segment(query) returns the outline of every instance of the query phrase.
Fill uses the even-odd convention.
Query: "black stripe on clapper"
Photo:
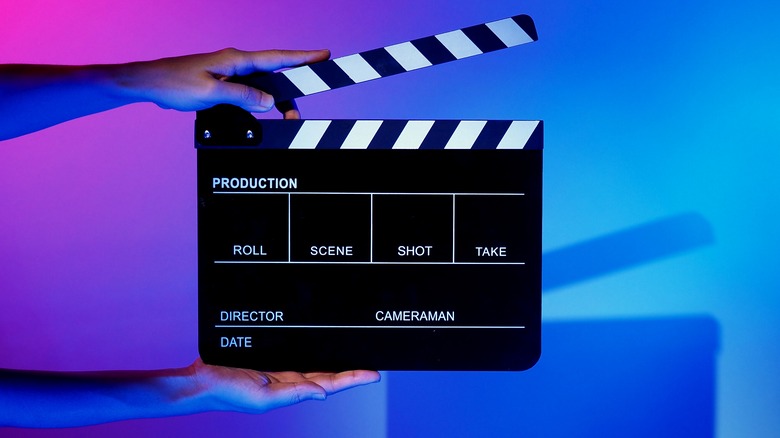
[[[449,50],[434,36],[417,39],[412,41],[411,42],[433,66],[434,65],[456,60],[455,56],[451,54]]]
[[[380,127],[367,147],[367,149],[391,149],[402,132],[408,121],[404,120],[385,120]]]
[[[498,145],[501,141],[512,123],[512,121],[506,120],[492,120],[487,122],[485,126],[472,147],[474,150],[496,149]]]
[[[317,145],[316,144],[316,149],[340,149],[356,122],[355,120],[333,120],[328,127]]]
[[[360,55],[380,76],[384,77],[406,72],[406,71],[384,48],[380,48],[360,53]]]
[[[262,127],[262,141],[259,148],[268,149],[288,149],[296,136],[303,125],[304,120],[258,120]]]
[[[539,150],[543,149],[543,141],[544,121],[539,121],[537,126],[526,143],[524,149],[529,150]]]
[[[459,120],[436,120],[418,149],[444,149],[444,147],[452,136],[452,135],[457,128],[460,122]]]
[[[518,15],[513,17],[512,16],[513,21],[520,26],[527,35],[532,38],[533,42],[538,40],[538,34],[533,20],[530,16],[526,15]]]
[[[355,84],[355,83],[332,59],[327,61],[311,64],[310,67],[331,89]]]
[[[283,101],[304,96],[304,93],[300,90],[282,73],[258,73],[254,74],[232,78],[230,79],[235,81],[264,91],[274,96],[275,100],[279,101]]]
[[[463,33],[484,53],[506,48],[508,47],[484,24],[481,24],[462,29]]]

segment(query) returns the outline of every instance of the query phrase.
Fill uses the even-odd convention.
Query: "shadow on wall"
[[[388,379],[388,437],[637,437],[673,437],[704,438],[714,437],[716,358],[718,339],[718,324],[708,316],[671,319],[543,323],[543,355],[539,363],[529,371],[521,373],[439,373],[393,372]]]
[[[543,291],[548,292],[556,288],[637,266],[714,243],[714,233],[708,221],[698,213],[686,213],[643,224],[543,254]]]
[[[718,322],[706,315],[681,318],[558,322],[543,324],[543,353],[540,362],[531,370],[521,373],[429,373],[395,372],[388,377],[388,437],[574,437],[714,437],[715,409],[716,354],[719,342]],[[655,221],[545,254],[543,276],[544,291],[603,275],[711,244],[714,240],[711,226],[701,215],[690,213]]]

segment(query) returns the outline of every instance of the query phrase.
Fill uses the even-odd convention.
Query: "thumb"
[[[216,103],[222,103],[235,105],[251,112],[264,112],[268,111],[274,107],[274,100],[273,96],[255,88],[246,85],[223,81],[219,81],[220,84],[213,97]]]

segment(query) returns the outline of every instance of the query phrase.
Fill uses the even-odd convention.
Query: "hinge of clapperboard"
[[[534,149],[541,148],[542,121],[482,120],[258,120],[250,113],[232,105],[220,105],[197,113],[195,128],[196,148],[221,147],[299,148],[308,149],[331,148],[337,149],[444,148],[486,149],[517,148]],[[527,14],[507,18],[308,65],[272,73],[260,73],[232,78],[231,81],[249,85],[272,94],[277,102],[284,101],[465,58],[533,42],[538,39],[534,22]]]

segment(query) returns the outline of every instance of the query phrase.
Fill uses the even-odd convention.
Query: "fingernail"
[[[268,94],[264,94],[262,99],[260,103],[261,107],[263,107],[265,111],[271,110],[274,106],[274,97]]]
[[[314,395],[311,397],[316,400],[320,400],[321,401],[326,400],[327,397],[325,393],[318,393],[320,392],[312,394]]]

